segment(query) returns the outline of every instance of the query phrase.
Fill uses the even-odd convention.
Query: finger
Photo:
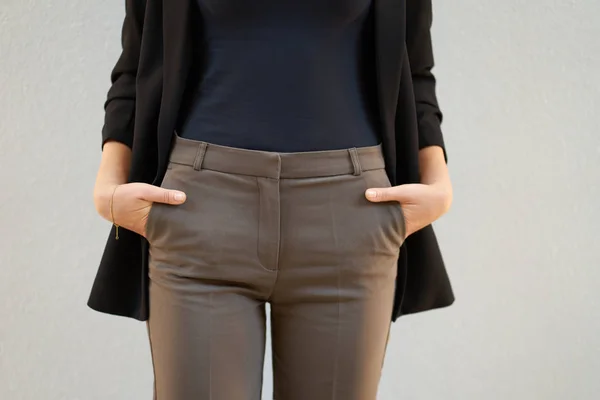
[[[155,202],[170,204],[176,205],[185,202],[186,198],[186,194],[184,192],[176,190],[162,188],[157,186],[149,185],[144,194],[144,199],[148,201]]]
[[[393,187],[391,188],[371,188],[366,190],[365,195],[368,200],[372,202],[383,202],[396,200],[395,191]]]

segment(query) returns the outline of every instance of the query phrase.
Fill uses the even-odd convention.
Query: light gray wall
[[[600,3],[594,0],[548,1],[435,0],[434,35],[440,100],[446,115],[444,123],[456,198],[451,212],[435,224],[458,299],[452,308],[403,318],[394,327],[381,387],[380,399],[532,400],[595,399],[600,391],[600,234],[600,132],[598,124],[600,76]],[[37,400],[151,399],[152,375],[144,324],[92,312],[84,306],[110,225],[95,215],[91,194],[100,155],[100,129],[109,73],[118,55],[123,2],[56,0],[1,0],[0,13],[0,399]],[[268,399],[272,383],[267,367],[264,398]]]

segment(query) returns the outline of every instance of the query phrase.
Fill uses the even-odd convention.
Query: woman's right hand
[[[136,233],[146,237],[146,229],[148,217],[152,204],[156,202],[177,205],[184,203],[186,198],[185,193],[177,190],[172,190],[145,183],[126,183],[128,184],[110,185],[97,185],[94,190],[94,201],[97,212],[105,219]],[[112,216],[111,213],[111,197],[112,199]]]

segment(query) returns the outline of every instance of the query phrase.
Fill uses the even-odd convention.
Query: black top
[[[205,64],[199,89],[194,102],[179,131],[180,136],[233,147],[283,152],[325,150],[375,145],[380,142],[376,127],[376,103],[371,0],[252,0],[198,0],[204,22]]]

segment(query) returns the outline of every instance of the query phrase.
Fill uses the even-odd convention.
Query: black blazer
[[[102,131],[102,143],[111,138],[132,147],[132,160],[129,182],[143,182],[160,185],[165,172],[174,129],[191,101],[199,79],[202,45],[195,40],[203,33],[197,4],[191,0],[127,0],[122,35],[122,52],[111,74],[111,84],[105,105],[105,121]],[[374,0],[375,38],[373,44],[376,56],[377,96],[387,173],[393,185],[419,182],[418,152],[422,148],[434,145],[442,147],[447,160],[440,124],[442,119],[435,92],[435,79],[431,72],[433,59],[430,29],[432,18],[432,0]],[[89,307],[98,311],[143,320],[148,319],[148,241],[136,233],[121,228],[118,241],[112,226],[88,302]],[[402,315],[447,306],[453,303],[454,297],[432,226],[427,226],[407,238],[400,251],[392,321]]]

